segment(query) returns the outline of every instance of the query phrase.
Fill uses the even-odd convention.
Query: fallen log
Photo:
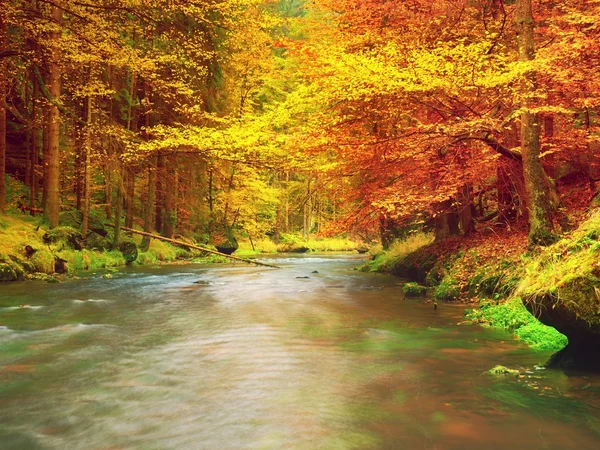
[[[148,237],[164,241],[173,244],[201,251],[206,253],[218,255],[230,259],[260,266],[275,268],[280,268],[279,266],[263,263],[253,260],[225,254],[214,250],[212,250],[182,241],[164,237],[156,234],[136,230],[126,227],[120,227],[121,230]],[[105,226],[114,227],[113,224],[106,223]]]

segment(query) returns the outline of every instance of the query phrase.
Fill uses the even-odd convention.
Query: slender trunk
[[[107,220],[112,220],[112,208],[113,186],[113,175],[111,167],[107,166],[105,170],[105,183],[104,187],[105,193],[105,209]],[[109,152],[109,159],[113,158],[112,157]]]
[[[6,78],[7,80],[6,57],[0,60],[0,214],[4,214],[6,209],[6,146],[7,148],[6,133],[7,129],[6,124],[6,99],[7,93]],[[7,29],[5,15],[4,13],[0,13],[0,51],[6,50],[7,44],[7,38],[6,33]]]
[[[148,175],[147,198],[145,213],[144,232],[149,233],[154,229],[154,209],[156,190],[156,170],[157,158],[156,156],[151,159],[148,169]],[[150,244],[150,239],[144,236],[141,246],[142,249],[147,250]]]
[[[118,167],[115,172],[116,178],[116,201],[114,221],[113,248],[117,248],[119,244],[120,239],[121,221],[123,202],[123,183],[121,167]]]
[[[176,197],[178,189],[178,179],[177,175],[176,162],[174,156],[167,157],[167,163],[165,169],[165,185],[169,187],[164,192],[164,206],[163,229],[163,233],[165,237],[172,238],[177,220]]]
[[[38,108],[39,84],[35,72],[35,67],[32,67],[31,77],[33,89],[32,95],[31,128],[32,141],[30,167],[31,165],[31,179],[29,201],[30,210],[32,215],[34,214],[34,209],[36,206],[36,198],[38,187],[37,169],[40,146],[40,130],[38,120]],[[36,56],[39,51],[36,43],[35,48]]]
[[[289,191],[289,171],[286,171],[285,197],[285,224],[284,229],[285,233],[289,233],[290,223],[290,218]]]
[[[155,228],[158,233],[162,233],[164,226],[164,219],[163,214],[165,199],[165,156],[161,153],[159,153],[156,161],[155,186]]]
[[[55,28],[50,34],[50,40],[51,44],[49,70],[49,91],[51,99],[48,116],[48,152],[45,156],[47,172],[47,197],[46,201],[45,214],[48,219],[50,229],[59,225],[60,201],[60,171],[59,167],[60,159],[59,149],[60,137],[60,112],[58,106],[60,99],[60,92],[61,88],[60,81],[60,60],[61,56],[60,45],[60,31],[59,27],[62,19],[62,9],[58,6],[52,5],[52,18],[55,23]],[[60,0],[56,2],[60,5]]]
[[[541,163],[540,154],[540,129],[538,115],[530,111],[535,105],[534,96],[536,92],[536,79],[535,72],[529,71],[525,76],[521,86],[521,149],[526,197],[526,203],[529,215],[529,245],[547,245],[555,240],[553,225],[553,211],[555,207],[550,194],[550,185]],[[534,60],[535,56],[534,37],[534,25],[531,0],[516,0],[515,21],[518,33],[519,55],[519,60],[525,62]]]
[[[126,209],[125,226],[129,228],[133,228],[134,214],[135,185],[135,174],[133,170],[131,170],[127,173],[126,188]]]
[[[90,201],[91,169],[90,165],[91,153],[91,130],[93,105],[93,101],[91,97],[87,97],[86,102],[86,125],[84,131],[84,150],[83,173],[83,194],[82,217],[82,236],[86,239],[89,229],[89,219]]]

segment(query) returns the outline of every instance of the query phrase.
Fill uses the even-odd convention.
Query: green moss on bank
[[[505,329],[512,332],[520,339],[536,349],[542,350],[557,351],[565,347],[568,341],[566,337],[553,328],[542,324],[526,309],[522,302],[521,298],[516,297],[507,301],[499,303],[492,301],[482,301],[477,309],[468,309],[465,314],[466,319],[472,323],[492,327]]]
[[[549,307],[553,309],[563,309],[569,312],[574,319],[584,321],[591,327],[600,327],[600,211],[595,210],[581,226],[554,244],[544,249],[524,267],[524,275],[518,284],[516,292],[535,309],[538,303],[544,302],[544,307]]]

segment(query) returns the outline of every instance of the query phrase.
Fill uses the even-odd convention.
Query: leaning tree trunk
[[[52,18],[55,23],[55,28],[51,33],[51,52],[49,67],[49,91],[51,99],[48,116],[48,153],[45,155],[47,172],[47,198],[45,210],[46,217],[48,218],[50,229],[59,225],[60,202],[59,187],[60,182],[59,159],[60,114],[58,106],[60,99],[60,56],[60,29],[58,28],[62,18],[62,9],[58,6],[52,6]]]
[[[550,193],[550,184],[544,171],[540,157],[540,131],[538,115],[530,111],[535,105],[534,96],[536,92],[535,71],[528,70],[521,85],[521,148],[525,186],[526,202],[529,218],[529,245],[547,245],[555,240],[553,230],[553,212],[555,208]],[[516,0],[515,21],[518,33],[519,55],[519,60],[525,62],[534,60],[535,56],[534,37],[534,25],[531,0]]]

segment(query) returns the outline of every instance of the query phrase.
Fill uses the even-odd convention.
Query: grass
[[[434,239],[434,235],[430,233],[414,233],[403,240],[399,240],[392,243],[388,250],[383,250],[382,246],[376,246],[372,247],[369,253],[373,259],[360,268],[362,271],[377,272],[392,272],[394,266],[397,261],[402,259],[408,255],[423,247],[432,243]]]

